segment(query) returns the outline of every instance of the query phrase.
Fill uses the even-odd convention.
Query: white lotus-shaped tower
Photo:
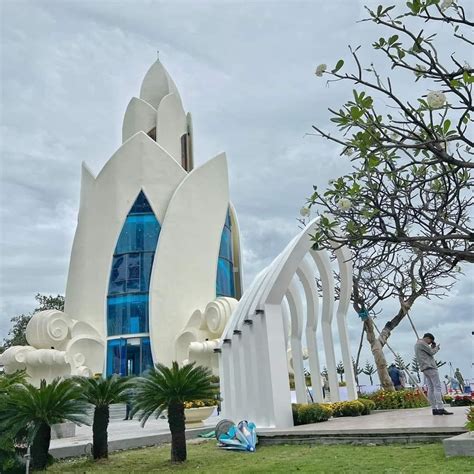
[[[140,374],[157,362],[196,360],[217,370],[217,357],[213,350],[241,294],[241,277],[239,231],[235,211],[229,200],[228,176],[226,156],[223,152],[194,170],[192,125],[190,113],[186,114],[175,84],[158,59],[145,75],[139,97],[132,98],[125,113],[122,131],[123,143],[95,178],[84,162],[82,169],[80,205],[67,282],[65,312],[56,316],[55,325],[62,328],[66,341],[83,337],[82,357],[67,352],[51,343],[45,334],[27,335],[30,346],[10,349],[2,356],[6,369],[26,368],[36,382],[44,378],[90,370],[107,374]],[[35,372],[28,362],[41,360],[43,369]],[[39,312],[30,321],[32,327],[41,316]],[[87,362],[88,347],[94,356]],[[48,355],[38,352],[48,350]]]

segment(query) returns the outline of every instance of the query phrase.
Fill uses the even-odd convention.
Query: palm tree
[[[151,415],[158,417],[166,409],[168,413],[168,421],[172,437],[171,448],[171,462],[182,462],[186,460],[185,420],[184,407],[184,402],[212,398],[215,393],[215,389],[212,385],[211,373],[209,369],[201,366],[197,366],[193,363],[179,367],[178,362],[173,362],[171,368],[159,363],[149,372],[147,376],[138,380],[135,391],[132,415],[140,411],[139,418],[143,427]]]
[[[77,383],[71,379],[61,380],[57,378],[49,384],[42,380],[39,389],[30,384],[17,384],[9,388],[8,392],[0,395],[0,431],[8,432],[13,438],[26,429],[29,442],[31,442],[32,467],[41,470],[46,468],[51,435],[51,425],[68,421],[80,424],[87,424],[87,403],[80,399],[81,390]]]
[[[397,369],[402,370],[409,369],[410,365],[410,362],[409,364],[405,364],[405,362],[403,358],[400,353],[397,353],[395,356],[395,360],[394,362]]]
[[[343,383],[344,382],[343,377],[345,371],[344,366],[342,361],[340,361],[337,366],[336,368],[336,372],[340,375],[341,383]]]
[[[357,385],[359,385],[359,380],[358,376],[363,372],[363,370],[360,366],[356,364],[356,362],[352,356],[352,362],[355,378]]]
[[[10,388],[11,388],[16,384],[25,384],[27,375],[25,370],[21,370],[15,372],[11,374],[0,374],[0,395],[8,392]]]
[[[370,364],[367,360],[364,368],[363,371],[364,374],[368,375],[370,380],[370,384],[373,385],[373,382],[372,375],[377,372],[376,371],[373,364]]]
[[[129,399],[129,390],[131,386],[131,382],[129,379],[120,377],[116,375],[108,378],[89,378],[81,377],[76,379],[83,390],[82,397],[85,401],[94,406],[93,429],[93,459],[108,458],[108,433],[107,433],[109,421],[109,405],[117,403],[127,403]]]
[[[416,357],[414,357],[411,363],[412,370],[411,371],[411,372],[416,374],[417,376],[418,383],[422,382],[421,381],[420,374],[420,370],[418,362]]]

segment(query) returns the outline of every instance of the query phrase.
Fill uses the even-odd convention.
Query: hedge
[[[328,406],[323,404],[315,403],[309,404],[292,404],[293,418],[294,426],[299,425],[322,422],[322,421],[326,421],[333,415],[332,409]]]
[[[375,410],[388,409],[418,408],[429,406],[429,403],[424,394],[417,390],[411,390],[389,391],[380,390],[371,394],[364,394],[359,400],[367,399],[375,402]]]

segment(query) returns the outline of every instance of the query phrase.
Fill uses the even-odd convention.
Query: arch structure
[[[332,331],[335,321],[339,336],[348,389],[348,398],[352,400],[357,398],[356,386],[351,357],[346,318],[350,301],[352,277],[351,253],[347,248],[334,246],[340,277],[340,296],[335,309],[335,283],[329,254],[326,250],[314,251],[310,235],[317,229],[319,218],[315,218],[299,235],[297,235],[268,267],[259,273],[240,301],[224,330],[221,343],[216,351],[220,357],[220,375],[224,417],[237,420],[244,419],[252,420],[260,427],[288,427],[293,425],[288,371],[294,372],[297,403],[308,403],[304,372],[303,358],[308,358],[312,381],[315,401],[322,401],[321,372],[316,335],[321,330],[332,401],[338,401],[339,393],[334,346]],[[316,281],[320,278],[323,298],[318,297]],[[307,345],[307,355],[303,345],[304,339]],[[288,359],[288,345],[291,354]]]

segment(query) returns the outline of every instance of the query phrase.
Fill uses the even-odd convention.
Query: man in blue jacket
[[[435,344],[435,337],[430,333],[425,333],[422,339],[418,340],[415,345],[415,355],[421,372],[424,374],[425,382],[428,388],[428,398],[431,404],[433,415],[452,415],[453,413],[445,410],[443,405],[441,384],[439,376],[438,369],[434,356],[439,350],[441,346]]]
[[[405,381],[405,377],[403,372],[400,369],[399,370],[393,362],[389,367],[388,370],[389,375],[395,388],[396,391],[404,389]]]

